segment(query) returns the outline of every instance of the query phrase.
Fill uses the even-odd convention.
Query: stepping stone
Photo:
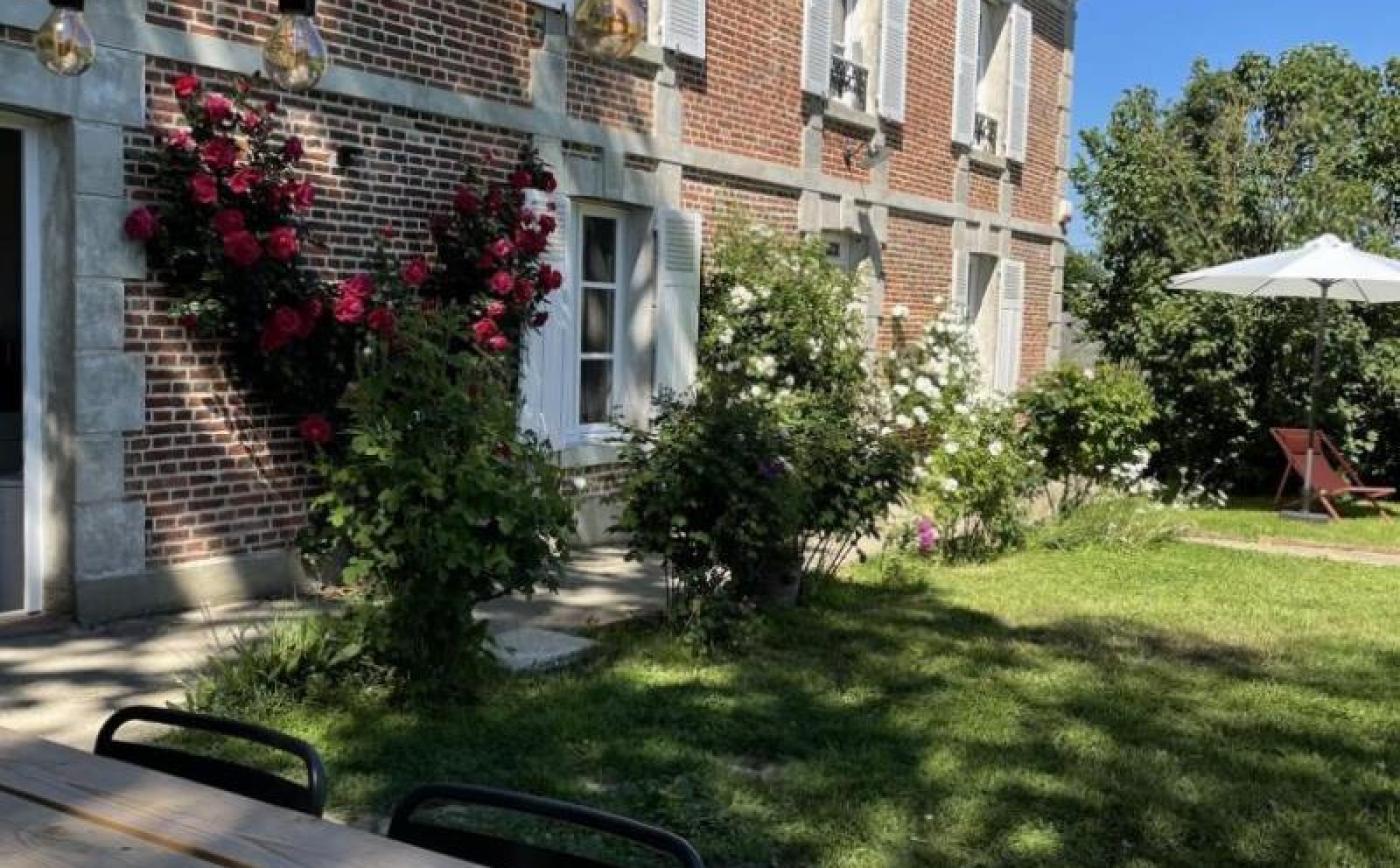
[[[501,664],[510,672],[537,672],[561,668],[579,660],[595,646],[595,642],[581,637],[554,631],[524,627],[505,631],[496,635],[491,650]]]

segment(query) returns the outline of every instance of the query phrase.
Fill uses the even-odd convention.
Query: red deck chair
[[[1397,488],[1373,486],[1364,483],[1355,469],[1340,452],[1327,434],[1319,430],[1313,454],[1312,479],[1317,498],[1329,515],[1335,520],[1341,517],[1332,501],[1336,497],[1350,496],[1366,501],[1375,506],[1387,521],[1390,517],[1378,500],[1395,495]],[[1308,430],[1275,428],[1270,430],[1272,435],[1286,455],[1288,462],[1276,496],[1276,504],[1282,502],[1286,488],[1291,478],[1296,475],[1300,482],[1306,479]]]

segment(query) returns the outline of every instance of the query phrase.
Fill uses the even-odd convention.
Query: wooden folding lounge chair
[[[1316,497],[1331,518],[1341,519],[1333,501],[1337,497],[1353,497],[1375,506],[1385,520],[1391,519],[1379,501],[1396,494],[1396,488],[1367,485],[1362,480],[1352,464],[1341,453],[1327,434],[1319,430],[1313,451],[1312,481]],[[1286,455],[1288,463],[1276,495],[1276,504],[1281,503],[1290,479],[1295,475],[1301,483],[1306,478],[1308,451],[1308,430],[1276,428],[1271,430],[1272,435]]]

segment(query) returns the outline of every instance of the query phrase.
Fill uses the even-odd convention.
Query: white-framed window
[[[979,253],[963,255],[955,254],[955,268],[965,269],[958,277],[958,296],[954,301],[960,308],[977,350],[982,373],[982,387],[987,392],[1011,393],[1018,385],[1023,341],[1025,266],[1022,262]]]
[[[804,27],[802,73],[803,91],[862,112],[878,112],[880,116],[897,123],[904,121],[908,9],[909,0],[804,0]]]
[[[697,59],[704,59],[706,54],[706,30],[707,0],[637,0],[645,16],[647,43]],[[567,17],[571,17],[579,0],[530,0],[538,7],[557,11]]]
[[[870,73],[874,53],[867,48],[865,29],[867,4],[872,0],[831,0],[832,44],[831,98],[858,111],[867,111]]]
[[[576,355],[577,403],[574,412],[577,433],[583,437],[611,431],[619,396],[622,312],[626,304],[625,285],[624,212],[604,206],[589,204],[580,206],[576,221],[578,237],[576,245],[577,305]]]
[[[954,92],[954,140],[974,150],[1003,156],[1019,162],[1025,161],[1028,138],[1029,108],[1034,18],[1020,0],[957,0],[956,57]]]

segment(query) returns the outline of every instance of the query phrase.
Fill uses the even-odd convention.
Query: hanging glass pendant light
[[[291,91],[305,91],[314,87],[319,81],[329,65],[329,54],[315,23],[315,0],[279,0],[279,19],[274,29],[265,42],[263,51],[264,71],[278,86]]]
[[[627,58],[645,38],[647,27],[647,13],[643,0],[579,0],[574,17],[575,38],[580,47],[590,55],[612,59]]]
[[[96,55],[96,42],[87,24],[84,13],[85,0],[49,0],[52,10],[48,17],[36,32],[33,41],[35,53],[42,64],[51,72],[58,75],[72,77],[81,75],[93,65]]]

